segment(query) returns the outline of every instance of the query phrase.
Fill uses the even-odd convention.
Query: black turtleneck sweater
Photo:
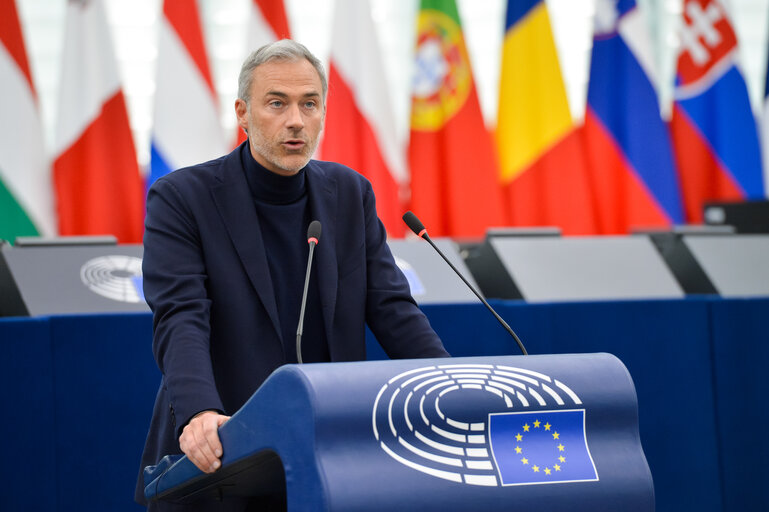
[[[292,176],[281,176],[266,169],[251,156],[249,144],[244,144],[242,150],[246,177],[257,213],[275,295],[281,329],[280,333],[286,363],[296,363],[296,333],[300,310],[309,248],[307,241],[307,228],[311,220],[305,169]],[[302,341],[302,362],[324,362],[330,360],[321,308],[316,265],[314,257],[306,308]],[[315,251],[321,250],[319,244]]]

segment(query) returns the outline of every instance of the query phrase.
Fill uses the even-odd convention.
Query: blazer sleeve
[[[366,321],[379,343],[390,358],[415,358],[450,357],[441,341],[430,325],[427,318],[417,305],[410,292],[408,281],[395,262],[389,247],[386,242],[386,230],[376,214],[375,197],[370,183],[366,182],[364,195],[367,283]]]
[[[224,409],[215,384],[210,353],[210,300],[206,289],[207,273],[203,258],[201,240],[194,213],[196,209],[171,180],[161,178],[151,188],[148,194],[144,236],[143,281],[145,297],[153,313],[153,350],[156,361],[163,375],[163,384],[167,389],[170,400],[171,415],[178,435],[180,431],[195,414],[203,410],[211,409],[220,411]]]

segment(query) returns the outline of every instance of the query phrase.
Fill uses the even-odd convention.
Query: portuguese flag
[[[470,63],[462,32],[460,19],[454,0],[422,0],[417,22],[416,59],[412,95],[411,129],[408,156],[411,173],[411,207],[434,236],[471,237],[483,236],[487,228],[504,224],[501,189],[492,137],[485,127],[475,87]]]
[[[0,0],[0,103],[0,202],[0,239],[12,241],[18,236],[54,235],[54,221],[50,169],[43,143],[43,132],[38,111],[37,97],[34,88],[17,11],[13,0]]]

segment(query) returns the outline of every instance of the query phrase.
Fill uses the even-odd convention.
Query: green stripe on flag
[[[25,211],[19,204],[0,178],[0,238],[13,242],[17,236],[38,236],[39,232]]]

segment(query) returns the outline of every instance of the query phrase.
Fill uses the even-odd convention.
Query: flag
[[[337,0],[333,25],[329,72],[329,90],[324,133],[320,149],[321,158],[338,162],[355,169],[371,181],[377,200],[377,213],[391,236],[404,236],[406,226],[402,221],[408,184],[405,160],[405,149],[398,140],[383,64],[368,0]]]
[[[21,27],[14,0],[0,0],[0,103],[0,183],[0,238],[12,241],[18,236],[51,235],[55,233],[50,167],[46,155],[37,98],[27,57]]]
[[[594,35],[584,129],[592,188],[595,200],[599,230],[603,233],[628,233],[632,227],[666,227],[683,223],[682,202],[668,128],[662,119],[655,86],[654,56],[645,21],[634,0],[603,0],[598,2],[594,23]]]
[[[769,198],[769,56],[766,70],[762,117],[761,122],[761,128],[763,164],[765,195]]]
[[[251,7],[249,11],[249,19],[247,23],[247,50],[248,54],[267,44],[283,38],[290,38],[290,31],[283,0],[251,0]],[[244,142],[247,138],[244,131],[239,127],[237,128],[236,145]]]
[[[509,219],[514,225],[535,226],[559,226],[564,234],[591,234],[596,232],[591,193],[589,186],[581,133],[572,120],[554,41],[547,6],[543,0],[508,0],[505,35],[503,42],[496,142],[500,164],[500,178],[504,191],[505,206]]]
[[[702,203],[709,200],[734,200],[764,198],[764,190],[761,159],[756,124],[750,105],[745,81],[737,65],[737,39],[724,6],[714,0],[684,0],[683,19],[680,36],[681,48],[678,58],[671,131],[681,181],[686,219],[690,222],[702,222]]]
[[[217,98],[209,66],[196,0],[165,0],[160,28],[154,120],[151,142],[151,158],[148,186],[161,176],[173,170],[219,157],[227,151],[220,122]]]
[[[422,0],[417,22],[416,62],[412,96],[411,126],[408,160],[411,173],[411,207],[435,236],[482,236],[488,227],[498,226],[504,223],[500,186],[497,177],[497,166],[492,140],[484,124],[462,31],[460,18],[454,0]]]
[[[70,0],[67,5],[66,23],[56,136],[54,174],[59,230],[62,235],[82,235],[113,234],[123,243],[138,243],[142,240],[143,204],[144,190],[138,167],[137,159],[102,0]]]

